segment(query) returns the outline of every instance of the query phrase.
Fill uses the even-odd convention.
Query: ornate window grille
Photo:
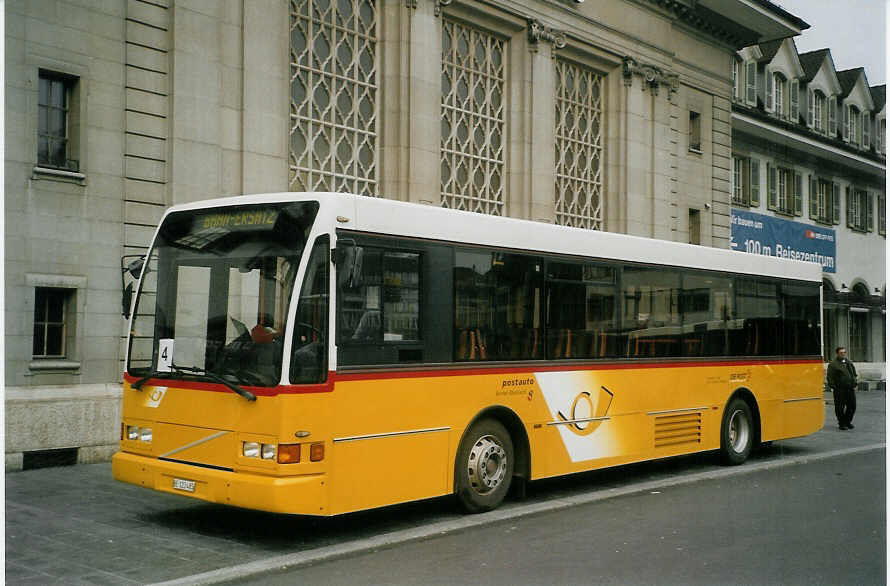
[[[602,91],[604,77],[590,70],[561,60],[556,60],[556,139],[555,143],[556,181],[555,207],[557,224],[592,229],[602,229],[602,120],[603,104]]]
[[[447,19],[442,19],[442,33],[441,172],[441,205],[445,207],[495,215],[503,215],[505,202],[505,103],[505,42],[493,35]]]
[[[374,0],[290,0],[290,108],[289,183],[291,189],[311,191],[344,191],[377,196],[377,12]]]

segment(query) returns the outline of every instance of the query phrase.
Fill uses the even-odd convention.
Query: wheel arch
[[[753,444],[755,447],[761,443],[762,433],[762,425],[761,416],[757,400],[752,391],[746,387],[739,387],[733,391],[727,399],[724,405],[723,411],[724,415],[729,404],[736,398],[739,398],[746,402],[751,410],[753,420],[754,436]]]
[[[462,433],[459,446],[466,434],[475,423],[484,419],[494,419],[504,426],[510,435],[514,450],[514,477],[520,477],[526,480],[530,480],[531,474],[530,447],[528,435],[520,417],[511,408],[501,405],[493,405],[480,412],[471,420],[467,424]]]

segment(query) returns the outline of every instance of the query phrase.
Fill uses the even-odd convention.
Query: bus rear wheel
[[[512,441],[509,434],[502,424],[494,420],[484,419],[472,425],[465,434],[458,449],[455,468],[455,493],[460,504],[467,512],[476,513],[492,510],[502,502],[509,489],[513,473],[515,459]]]
[[[721,433],[721,459],[725,465],[737,465],[743,463],[748,457],[753,447],[754,437],[753,419],[751,409],[747,402],[738,397],[731,400],[724,412]]]

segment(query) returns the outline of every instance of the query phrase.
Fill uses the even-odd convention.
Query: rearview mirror
[[[127,319],[130,318],[133,295],[133,284],[131,281],[125,288],[122,293],[122,316]]]
[[[337,274],[337,284],[338,288],[353,288],[359,286],[361,281],[362,263],[362,249],[358,247],[355,241],[351,239],[339,239],[335,250],[333,259],[336,266]]]
[[[125,269],[134,278],[139,278],[141,272],[143,268],[145,260],[144,256],[140,256],[128,264]]]
[[[145,255],[126,255],[121,257],[121,274],[122,296],[122,316],[128,320],[130,316],[133,297],[133,281],[125,285],[125,275],[129,274],[134,280],[139,278],[145,266]],[[125,265],[124,261],[129,258],[135,259]]]

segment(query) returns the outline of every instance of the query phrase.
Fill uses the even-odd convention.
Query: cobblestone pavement
[[[204,572],[374,536],[460,517],[450,499],[444,498],[331,518],[314,518],[268,514],[205,503],[114,482],[108,463],[14,472],[6,475],[6,584],[138,584],[183,578]],[[503,508],[520,507],[529,501],[538,503],[553,499],[707,471],[720,469],[713,454],[699,454],[531,483],[526,501],[508,501]],[[838,431],[830,395],[826,393],[826,425],[822,431],[806,438],[778,442],[752,457],[753,462],[772,462],[846,449],[879,445],[885,442],[885,392],[859,393],[855,431]]]

